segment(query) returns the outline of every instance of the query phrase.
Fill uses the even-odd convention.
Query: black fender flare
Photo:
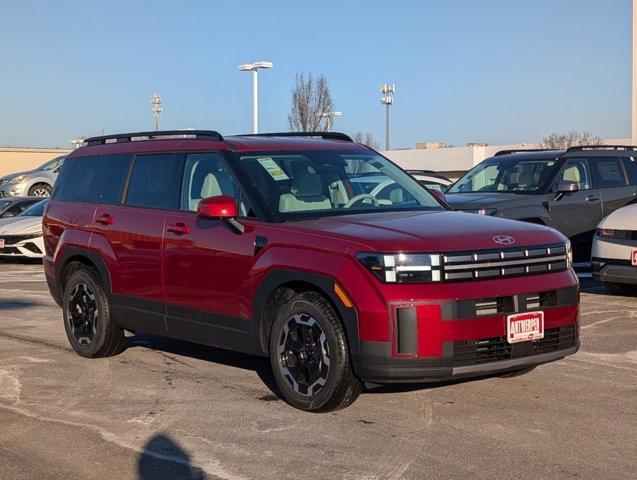
[[[63,294],[62,287],[62,273],[71,258],[76,257],[84,257],[96,266],[105,287],[109,295],[111,294],[111,287],[110,274],[106,264],[100,254],[90,249],[74,246],[69,246],[64,248],[63,252],[57,261],[56,273],[58,297],[61,300]]]
[[[255,349],[258,354],[268,356],[268,350],[267,339],[264,346],[261,333],[263,327],[265,307],[270,296],[277,288],[291,282],[301,282],[312,285],[330,300],[342,320],[351,356],[359,354],[358,316],[354,307],[346,307],[334,291],[335,280],[325,275],[286,269],[277,269],[270,271],[254,293],[252,310],[253,316],[253,324],[252,333]]]

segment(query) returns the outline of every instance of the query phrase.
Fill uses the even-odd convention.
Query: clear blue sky
[[[331,88],[336,108],[344,113],[335,123],[335,130],[371,132],[380,144],[384,137],[384,111],[379,102],[379,83],[394,82],[397,89],[393,114],[393,146],[409,147],[422,140],[439,140],[460,146],[472,141],[503,143],[534,141],[554,131],[583,130],[606,137],[630,137],[631,0],[585,0],[273,1],[54,1],[0,1],[0,146],[69,146],[69,139],[100,133],[153,129],[150,98],[154,91],[162,93],[165,108],[161,128],[211,128],[226,134],[248,132],[251,127],[250,74],[237,72],[237,64],[263,59],[275,62],[275,68],[260,75],[261,131],[285,130],[295,72],[325,73]]]

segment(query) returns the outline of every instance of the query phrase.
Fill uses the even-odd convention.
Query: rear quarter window
[[[104,156],[82,157],[67,159],[63,164],[54,188],[53,199],[57,200],[83,203],[104,204],[114,205],[119,203],[124,182],[128,172],[130,161],[130,155],[102,155]]]
[[[624,158],[624,163],[628,176],[629,184],[637,187],[637,161],[632,157],[629,158]]]
[[[626,186],[626,178],[619,158],[605,158],[599,157],[591,161],[595,186],[597,188],[608,188]]]

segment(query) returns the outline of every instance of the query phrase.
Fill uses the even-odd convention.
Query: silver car
[[[592,276],[603,283],[610,292],[620,294],[637,294],[637,204],[633,204],[617,210],[604,219],[598,226],[592,247]]]
[[[50,196],[60,168],[64,160],[65,156],[60,156],[49,161],[34,170],[30,171],[14,173],[0,178],[0,198],[16,196],[25,196],[48,197]]]

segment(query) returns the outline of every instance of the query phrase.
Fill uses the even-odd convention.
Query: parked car
[[[592,274],[594,278],[602,282],[610,292],[620,294],[637,294],[637,203],[617,210],[604,219],[598,226],[596,235],[593,242],[592,251]]]
[[[34,170],[16,173],[0,178],[0,198],[19,196],[49,197],[58,174],[60,168],[64,161],[65,157],[61,156],[48,161]]]
[[[15,217],[0,220],[0,257],[13,257],[34,259],[43,257],[44,253],[44,248],[42,228],[42,217],[47,200],[41,200],[31,206]]]
[[[426,187],[433,190],[437,190],[444,193],[446,190],[453,182],[443,175],[431,170],[408,170],[406,171],[420,183]]]
[[[592,240],[598,223],[616,209],[637,201],[637,163],[635,159],[635,146],[587,146],[583,147],[572,147],[566,150],[534,150],[530,151],[510,150],[502,151],[473,168],[451,186],[446,193],[446,201],[453,208],[461,211],[514,219],[550,226],[558,230],[571,240],[576,259],[589,261]]]
[[[0,219],[11,218],[16,216],[23,212],[27,208],[40,200],[39,198],[27,197],[11,197],[9,198],[4,198],[0,199]]]
[[[124,348],[124,331],[147,332],[268,357],[282,395],[294,407],[310,411],[327,411],[345,407],[356,399],[366,382],[373,384],[440,381],[523,370],[576,353],[578,346],[578,280],[571,267],[570,244],[564,236],[551,228],[503,219],[452,212],[408,174],[376,152],[339,133],[287,133],[223,137],[215,131],[171,131],[126,134],[91,138],[67,157],[44,217],[45,251],[44,269],[52,296],[61,307],[67,336],[75,351],[86,358],[113,355]],[[385,201],[353,185],[362,173],[383,177],[399,186],[403,193]]]

